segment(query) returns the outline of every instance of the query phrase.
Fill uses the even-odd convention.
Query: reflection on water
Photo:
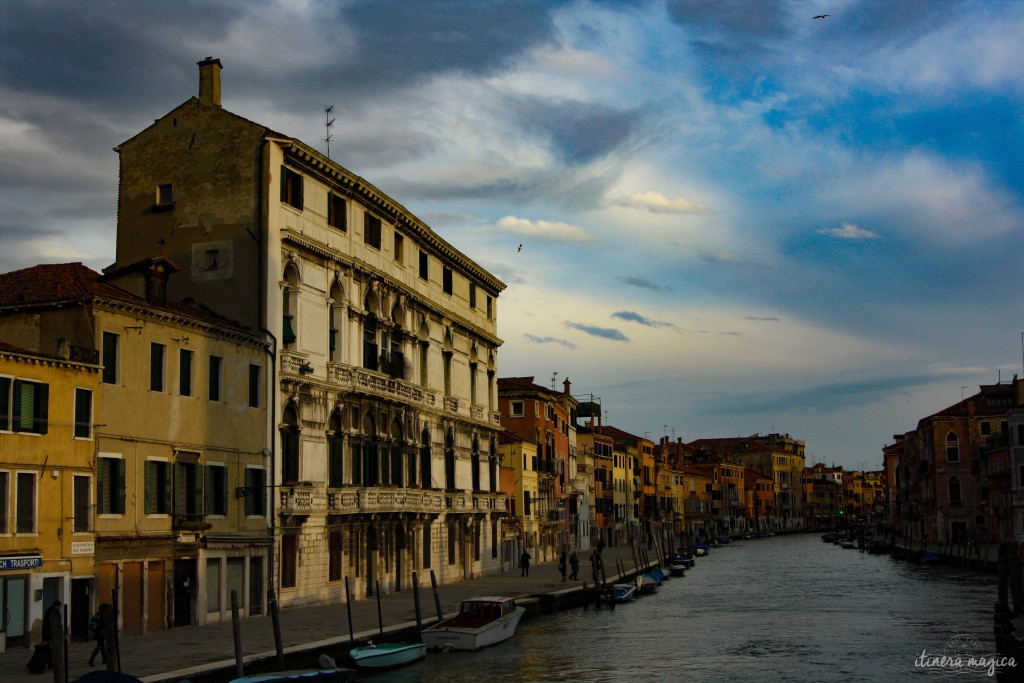
[[[962,633],[978,638],[986,652],[993,653],[992,610],[996,597],[996,576],[940,567],[919,566],[822,543],[815,534],[736,542],[700,559],[688,576],[667,581],[658,592],[614,609],[576,609],[522,622],[513,640],[477,653],[429,653],[425,661],[410,668],[376,675],[360,674],[359,680],[454,682],[486,680],[511,681],[665,681],[758,680],[807,681],[899,680],[909,676],[936,676],[938,672],[915,669],[914,660],[924,650],[938,654],[952,637]]]

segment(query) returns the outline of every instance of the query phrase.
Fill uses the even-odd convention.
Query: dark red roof
[[[1001,383],[992,385],[980,385],[979,392],[921,420],[923,421],[939,417],[965,417],[969,416],[984,417],[1001,417],[1006,416],[1010,409],[1014,407],[1014,389],[1012,383]]]
[[[190,302],[179,302],[169,301],[162,305],[156,305],[104,281],[108,276],[103,276],[78,262],[61,264],[44,264],[6,273],[0,274],[0,310],[9,309],[44,307],[99,298],[109,299],[176,314],[185,317],[241,332],[251,333],[234,322],[219,315],[215,312]]]

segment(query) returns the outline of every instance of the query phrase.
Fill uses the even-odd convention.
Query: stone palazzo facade
[[[423,586],[432,570],[441,583],[499,570],[513,540],[501,537],[508,497],[499,491],[497,373],[497,298],[505,285],[459,251],[384,192],[302,142],[224,110],[221,105],[221,62],[210,58],[199,63],[200,92],[115,149],[120,157],[117,265],[160,254],[179,266],[182,275],[169,283],[169,295],[205,306],[268,341],[268,368],[260,390],[270,418],[266,430],[269,474],[266,484],[238,487],[235,496],[267,499],[267,531],[274,547],[270,575],[282,606],[338,602],[348,593],[354,598],[410,588],[414,573]]]

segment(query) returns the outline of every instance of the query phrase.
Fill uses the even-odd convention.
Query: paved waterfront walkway
[[[213,668],[234,667],[233,634],[230,619],[226,623],[178,628],[165,631],[121,638],[122,669],[151,683],[177,681]],[[529,577],[521,578],[519,570],[439,586],[443,613],[453,612],[459,600],[478,595],[527,596],[582,588],[583,580],[591,582],[589,552],[580,552],[580,583],[562,583],[554,561],[531,565]],[[329,606],[281,610],[280,621],[287,663],[289,651],[304,651],[312,643],[321,643],[325,648],[337,642],[347,643],[349,639],[347,609],[343,603]],[[275,649],[271,618],[254,618],[241,621],[243,651],[247,660],[274,657]],[[385,630],[416,626],[413,590],[406,591],[381,596],[381,609]],[[39,675],[28,674],[26,664],[32,653],[28,648],[0,654],[0,683],[50,683],[52,671]],[[375,597],[352,602],[353,629],[356,640],[379,637],[377,603]],[[92,669],[86,665],[94,643],[71,643],[69,650],[69,680],[73,681]],[[630,546],[620,546],[603,550],[608,581],[616,576],[616,559],[630,572],[634,567]],[[418,577],[421,614],[425,623],[436,618],[436,610],[428,571]]]

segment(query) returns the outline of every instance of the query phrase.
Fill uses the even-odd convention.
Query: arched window
[[[428,429],[424,429],[421,436],[420,455],[420,473],[421,485],[424,489],[432,487],[431,450],[431,441],[430,434]]]
[[[353,483],[364,486],[375,486],[380,482],[379,449],[375,420],[372,415],[368,413],[363,418],[361,428],[362,433],[359,440],[353,444],[352,451]]]
[[[489,492],[497,492],[497,482],[498,478],[497,474],[498,464],[498,456],[495,442],[492,438],[490,442],[488,463],[489,467]]]
[[[951,430],[946,436],[946,440],[945,449],[947,462],[959,462],[959,440],[957,434]]]
[[[472,443],[471,463],[472,485],[472,491],[482,491],[481,486],[480,464],[479,441],[475,436]]]
[[[399,486],[404,486],[403,480],[405,471],[403,459],[403,445],[404,441],[402,425],[398,419],[394,419],[392,422],[390,435],[391,439],[390,447],[391,471],[391,478],[389,483]]]
[[[335,281],[332,285],[330,292],[329,313],[329,360],[336,363],[345,357],[342,346],[343,338],[344,320],[343,291],[339,282]]]
[[[290,263],[286,266],[284,273],[284,285],[282,293],[282,304],[283,312],[282,341],[283,347],[287,349],[294,348],[297,341],[298,322],[296,317],[298,310],[298,271],[294,264]]]
[[[379,351],[377,341],[377,320],[374,315],[368,314],[364,320],[363,339],[363,367],[374,371],[378,370]]]
[[[293,483],[299,481],[300,434],[298,413],[294,405],[290,404],[284,409],[283,422],[281,429],[282,483]]]
[[[961,486],[958,477],[954,477],[949,478],[948,486],[949,501],[950,505],[961,505]]]
[[[329,462],[328,485],[335,488],[344,486],[344,441],[341,412],[336,410],[332,415],[329,423],[327,436],[329,455]]]
[[[445,452],[444,456],[445,464],[445,488],[453,491],[456,487],[456,465],[454,437],[453,433],[450,429],[445,436]]]

